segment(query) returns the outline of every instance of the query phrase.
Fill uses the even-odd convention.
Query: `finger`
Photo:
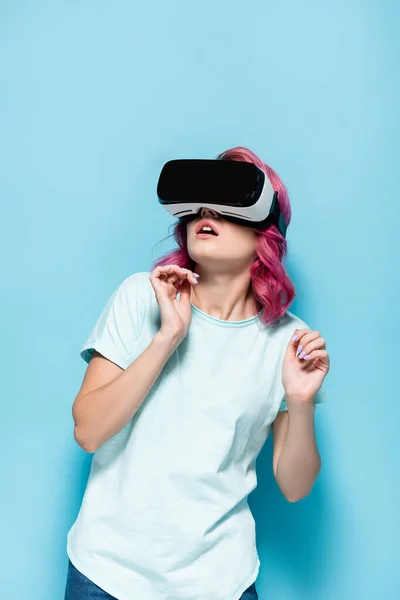
[[[320,333],[317,331],[310,330],[306,330],[299,340],[296,352],[296,356],[299,356],[304,350],[307,345],[313,341],[314,341],[320,337]]]
[[[150,276],[150,281],[159,299],[165,295],[168,282],[167,278],[173,270],[168,266],[164,267],[160,266],[155,268],[152,272]]]
[[[177,274],[173,271],[172,272],[162,273],[160,274],[159,279],[162,283],[167,284],[171,284],[175,286],[176,287],[177,282],[181,281],[181,280]]]
[[[197,285],[198,281],[199,275],[188,269],[183,268],[182,271],[185,273],[188,280],[188,281],[194,285]]]
[[[173,285],[176,289],[178,283],[181,279],[177,273],[173,265],[168,265],[166,266],[160,266],[155,269],[152,273],[150,278],[154,287],[155,285],[159,291],[160,288],[164,288],[169,285]]]
[[[176,265],[173,265],[172,268],[173,272],[175,273],[177,278],[175,283],[178,282],[185,281],[185,280],[189,282],[189,284],[193,285],[197,285],[199,275],[188,269],[180,267]],[[167,280],[170,281],[170,279]]]
[[[179,273],[178,268],[174,265],[166,265],[158,267],[155,271],[155,276],[160,278],[160,279],[166,281],[164,280],[178,279],[179,277]]]
[[[160,274],[161,272],[159,267],[156,267],[150,274],[150,280],[153,286],[154,287],[158,289],[161,287],[160,284]]]
[[[288,350],[287,350],[291,356],[296,356],[296,352],[301,341],[306,334],[310,332],[310,329],[295,329],[294,333],[290,340],[289,341],[288,346]]]
[[[180,294],[180,302],[183,304],[188,305],[190,304],[191,288],[190,282],[188,280],[184,280],[181,287]]]
[[[175,265],[161,265],[156,267],[153,271],[152,276],[156,277],[160,277],[162,275],[170,275],[174,273],[178,267]]]
[[[292,341],[295,346],[308,332],[309,334],[311,330],[309,328],[307,329],[296,329],[295,328],[294,333],[290,341],[291,343]]]
[[[161,274],[165,273],[170,272],[170,266],[158,266],[151,272],[150,279],[154,280],[157,279],[159,279],[161,275]]]
[[[322,337],[318,337],[318,338],[310,342],[305,344],[305,346],[302,346],[300,351],[296,354],[299,358],[303,358],[307,355],[309,355],[312,351],[322,349],[326,349],[325,342],[325,341]],[[298,349],[298,351],[300,349],[300,345]]]
[[[166,266],[157,267],[160,271],[161,276],[166,276],[168,282],[176,283],[178,281],[187,278],[194,286],[197,282],[197,278],[200,277],[192,271],[178,266],[179,265],[164,265]]]
[[[329,355],[327,350],[325,349],[319,349],[311,351],[308,355],[304,356],[304,360],[309,361],[314,361],[315,359],[319,359],[324,361],[324,362],[328,359]]]

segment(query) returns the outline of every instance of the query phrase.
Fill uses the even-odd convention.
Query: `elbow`
[[[93,439],[93,435],[89,432],[87,427],[83,424],[79,408],[81,404],[77,401],[83,397],[78,395],[73,404],[72,411],[72,415],[74,423],[74,436],[75,440],[80,447],[87,453],[92,454],[96,452],[100,444],[97,443],[97,440]]]
[[[305,498],[310,494],[304,494],[306,495],[298,496],[285,496],[286,500],[291,503],[295,503],[298,502],[303,499]]]
[[[316,466],[314,475],[311,482],[309,482],[307,487],[303,487],[302,491],[298,490],[296,494],[284,494],[287,501],[291,503],[295,503],[309,496],[313,489],[315,483],[318,477],[321,467],[321,461],[319,460]]]
[[[80,447],[87,453],[92,454],[96,452],[99,446],[99,444],[84,432],[75,424],[74,431],[74,436],[75,440]]]
[[[299,501],[304,499],[310,495],[312,491],[313,487],[313,485],[311,488],[307,490],[302,493],[294,494],[285,494],[285,497],[288,502],[293,503],[299,502]]]

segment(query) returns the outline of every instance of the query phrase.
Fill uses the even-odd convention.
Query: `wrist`
[[[314,396],[310,397],[311,396],[305,397],[296,395],[286,394],[286,401],[287,405],[290,410],[297,410],[306,412],[307,411],[314,410],[315,408]]]
[[[171,352],[175,350],[182,340],[183,336],[177,332],[170,330],[166,330],[161,328],[154,338],[154,342],[159,345],[166,348],[171,350]]]

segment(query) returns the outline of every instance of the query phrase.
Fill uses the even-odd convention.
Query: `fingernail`
[[[184,273],[188,273],[190,271],[186,270],[188,269],[182,268],[182,270]]]
[[[299,345],[296,352],[296,356],[298,356],[302,350],[303,348],[303,347],[300,343]]]
[[[193,283],[195,284],[193,285],[195,285],[199,284],[198,283],[197,279],[196,281],[195,279]]]
[[[310,359],[310,355],[308,355],[304,356],[305,361],[306,360],[309,360]]]
[[[291,339],[292,341],[296,341],[299,337],[298,335],[294,335]]]
[[[196,277],[200,277],[200,275],[196,273],[194,273],[192,274]]]
[[[303,351],[299,356],[300,359],[303,359],[305,356],[305,351]]]

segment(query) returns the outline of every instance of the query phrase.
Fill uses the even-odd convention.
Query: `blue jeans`
[[[74,567],[69,560],[65,596],[64,600],[117,600],[117,599],[101,589],[87,578]],[[258,600],[258,596],[256,591],[255,584],[252,584],[243,594],[239,600]]]

